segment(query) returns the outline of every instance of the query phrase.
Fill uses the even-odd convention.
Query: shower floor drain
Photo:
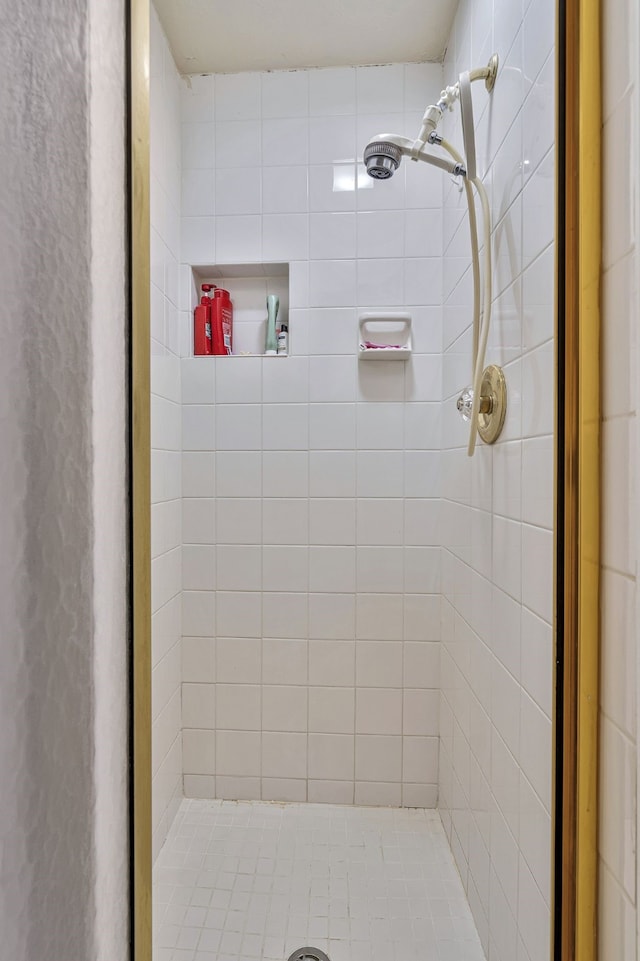
[[[288,961],[330,961],[327,955],[319,949],[314,947],[305,947],[298,949],[291,954]]]

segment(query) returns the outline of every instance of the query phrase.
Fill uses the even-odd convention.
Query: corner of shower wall
[[[154,859],[162,846],[183,795],[181,691],[182,633],[182,488],[181,383],[179,321],[180,206],[181,178],[180,134],[180,79],[156,11],[152,4],[150,63],[151,291],[151,428],[152,652],[152,822]]]
[[[470,380],[472,292],[468,230],[463,192],[446,181],[444,206],[443,471],[442,580],[442,682],[440,728],[440,811],[487,956],[513,957],[521,945],[524,957],[548,957],[550,922],[552,662],[554,304],[555,159],[554,154],[554,69],[555,5],[545,0],[533,0],[524,8],[502,0],[461,0],[445,58],[445,83],[454,83],[461,71],[486,64],[492,52],[501,58],[497,82],[491,98],[480,83],[473,90],[480,172],[489,191],[493,225],[494,291],[492,329],[486,362],[500,364],[506,374],[509,406],[503,435],[492,448],[479,443],[472,461],[466,456],[467,426],[457,416],[455,397]],[[446,117],[446,138],[461,143],[458,113]]]

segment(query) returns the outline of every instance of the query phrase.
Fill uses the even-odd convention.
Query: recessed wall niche
[[[191,313],[200,301],[202,284],[211,283],[228,290],[233,304],[233,356],[264,355],[267,318],[266,297],[270,294],[277,294],[280,302],[277,323],[289,323],[289,263],[252,263],[248,264],[191,265]],[[191,329],[189,356],[193,356],[193,322]]]

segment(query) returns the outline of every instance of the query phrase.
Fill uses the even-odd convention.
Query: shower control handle
[[[497,440],[501,433],[505,421],[507,406],[507,392],[506,381],[502,369],[496,365],[489,365],[483,372],[480,389],[480,400],[477,426],[478,434],[485,443],[492,444]],[[474,392],[471,387],[466,387],[457,399],[457,409],[465,422],[472,421]]]
[[[463,420],[467,422],[471,419],[474,393],[472,387],[467,387],[462,392],[458,398],[456,403],[457,409]],[[479,412],[485,414],[491,414],[493,406],[493,398],[490,396],[481,396]]]

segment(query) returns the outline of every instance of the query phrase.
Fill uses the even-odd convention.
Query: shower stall
[[[555,160],[555,8],[543,0],[517,5],[460,0],[442,61],[180,76],[159,17],[151,10],[151,264],[154,961],[324,960],[549,961],[552,911],[552,830]],[[193,357],[192,318],[202,282],[225,287],[234,303],[234,356]],[[289,355],[263,356],[267,297],[273,293],[288,324]],[[362,351],[364,324],[384,333]]]

